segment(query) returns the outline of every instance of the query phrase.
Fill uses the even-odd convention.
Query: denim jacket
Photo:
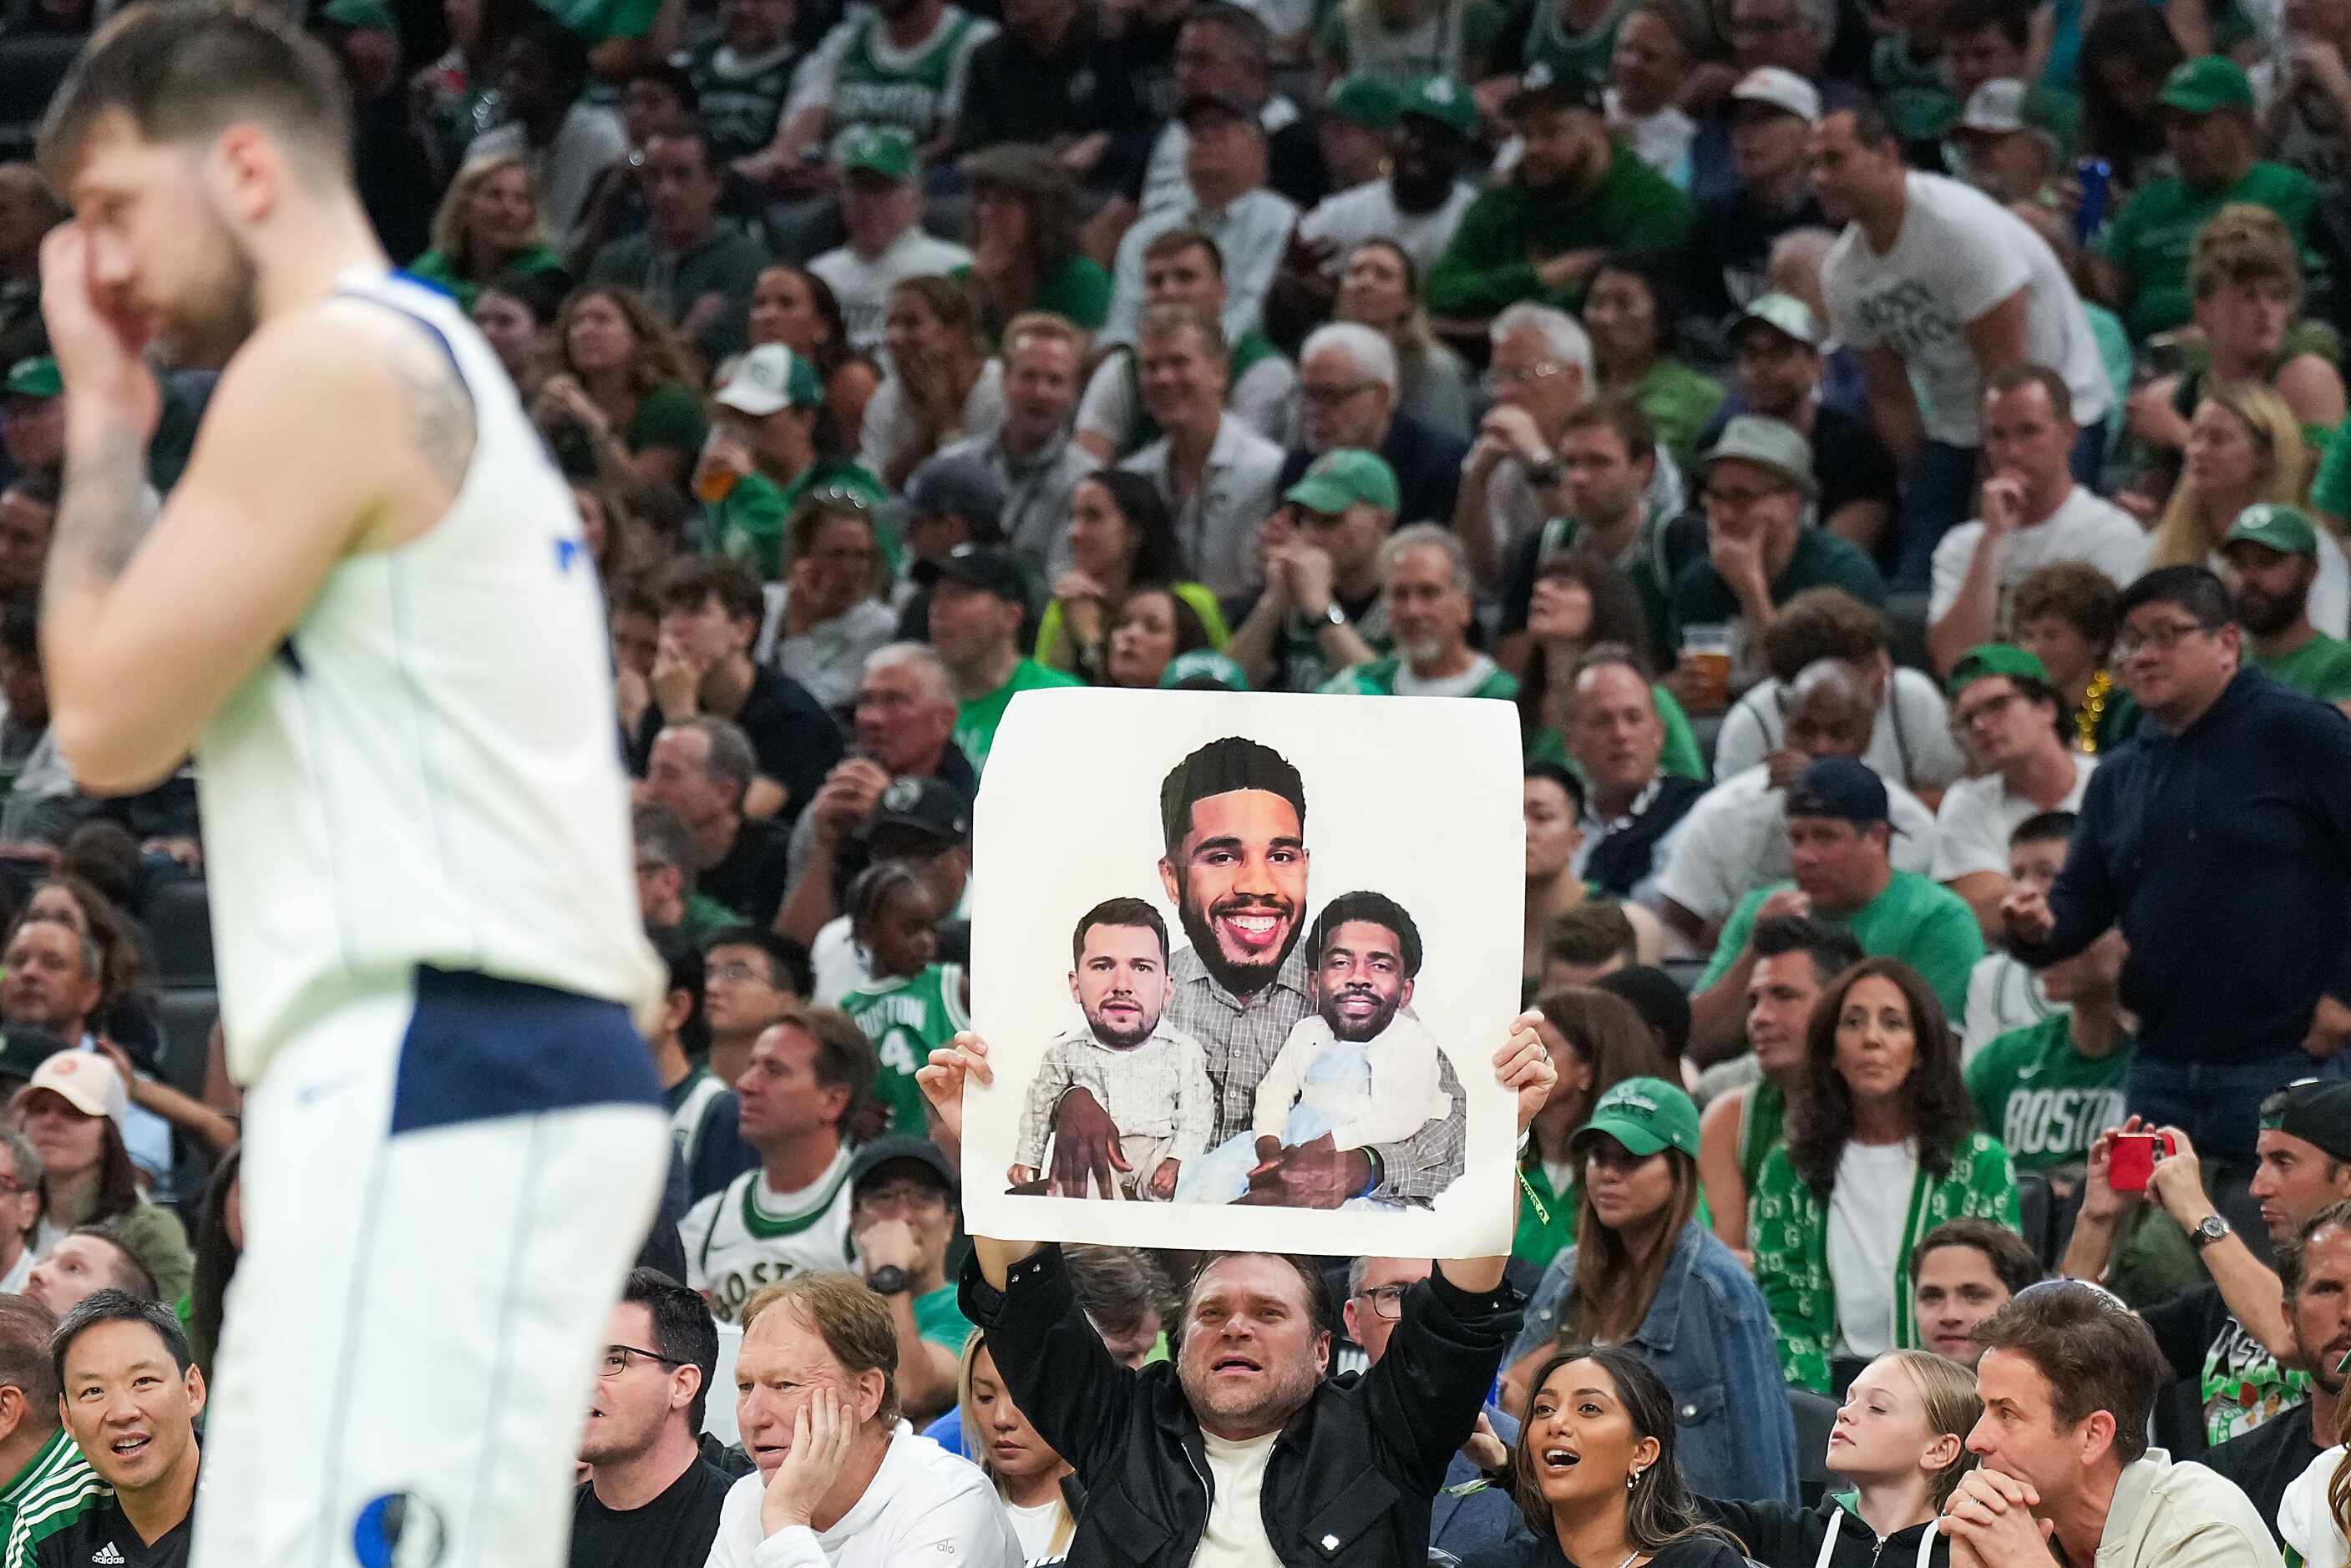
[[[1640,1353],[1672,1391],[1678,1418],[1677,1458],[1693,1490],[1716,1497],[1793,1503],[1799,1499],[1795,1435],[1774,1344],[1771,1315],[1755,1282],[1730,1251],[1702,1224],[1693,1220],[1678,1238],[1649,1308],[1627,1345]],[[1544,1274],[1527,1310],[1525,1325],[1505,1365],[1558,1344],[1578,1250],[1562,1249]]]

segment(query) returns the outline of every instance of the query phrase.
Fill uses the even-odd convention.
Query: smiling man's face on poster
[[[1309,857],[1299,812],[1290,800],[1271,791],[1244,788],[1200,798],[1190,805],[1191,826],[1173,857],[1159,864],[1167,898],[1177,906],[1183,929],[1213,976],[1236,994],[1253,992],[1273,978],[1297,942],[1306,905]]]

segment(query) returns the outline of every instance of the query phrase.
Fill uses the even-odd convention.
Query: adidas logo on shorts
[[[125,1563],[126,1558],[112,1542],[110,1541],[92,1553],[90,1561],[93,1564],[105,1564],[118,1565]]]

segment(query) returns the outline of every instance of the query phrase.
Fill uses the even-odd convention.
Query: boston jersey
[[[196,761],[224,1017],[235,1075],[250,1082],[279,1045],[360,988],[400,980],[418,965],[478,971],[643,1008],[658,994],[662,973],[643,935],[632,885],[627,790],[613,741],[615,720],[601,595],[576,509],[492,350],[445,296],[393,276],[350,274],[340,292],[402,314],[445,347],[474,402],[475,449],[455,498],[433,528],[402,546],[340,558],[282,646],[232,696],[198,742]]]
[[[747,1170],[694,1206],[679,1227],[687,1258],[689,1285],[704,1293],[720,1322],[736,1323],[745,1303],[761,1289],[804,1270],[852,1271],[855,1255],[850,1230],[849,1149],[845,1145],[818,1180],[797,1193],[780,1194],[767,1187],[761,1168]]]
[[[946,1045],[957,1033],[970,1027],[963,1002],[964,971],[958,963],[934,963],[920,973],[851,992],[841,1000],[841,1008],[855,1021],[873,1045],[878,1062],[876,1095],[892,1111],[891,1131],[915,1137],[929,1136],[925,1097],[914,1077],[933,1049]]]

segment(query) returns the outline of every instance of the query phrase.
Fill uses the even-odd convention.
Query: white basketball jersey
[[[224,1022],[233,1072],[249,1083],[289,1036],[321,1021],[356,989],[397,982],[418,964],[482,972],[643,1007],[660,992],[663,973],[641,928],[601,595],[576,509],[492,350],[444,296],[381,274],[343,279],[343,294],[377,301],[440,334],[474,401],[475,447],[448,512],[421,537],[392,550],[349,555],[337,563],[278,653],[252,673],[204,732],[195,753]]]
[[[679,1225],[687,1257],[689,1286],[703,1292],[720,1323],[737,1323],[742,1307],[758,1290],[804,1271],[852,1271],[857,1255],[851,1230],[850,1150],[845,1145],[819,1180],[799,1193],[778,1194],[767,1188],[760,1168],[737,1175],[726,1187],[698,1200]]]

